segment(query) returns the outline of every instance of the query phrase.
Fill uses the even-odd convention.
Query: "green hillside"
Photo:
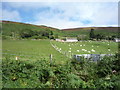
[[[86,27],[84,28],[79,28],[67,29],[63,29],[64,33],[69,34],[71,36],[75,35],[73,36],[80,34],[85,35],[89,35],[90,30],[93,29],[94,29],[96,35],[97,34],[102,34],[108,36],[116,35],[114,36],[118,35],[118,27]]]
[[[13,34],[10,32],[16,32],[17,33],[21,31],[22,30],[26,29],[35,30],[33,31],[38,30],[36,31],[43,30],[51,30],[55,33],[58,33],[59,32],[58,29],[45,26],[42,25],[40,26],[29,24],[22,23],[9,21],[2,21],[2,28],[3,34],[8,35]]]
[[[52,39],[55,38],[53,39],[60,37],[75,37],[80,36],[78,35],[85,36],[87,38],[89,38],[89,34],[91,29],[94,29],[94,33],[97,35],[98,34],[102,35],[106,37],[118,37],[118,27],[92,27],[80,28],[64,29],[60,29],[62,30],[55,28],[49,27],[41,25],[40,26],[36,25],[22,23],[9,21],[2,21],[2,35],[9,36],[15,36],[19,37],[19,34],[22,32],[27,30],[27,34],[29,30],[33,31],[29,33],[33,33],[31,34],[36,33],[37,33],[37,36],[35,36],[36,34],[32,36],[42,39],[40,38],[43,38],[44,34],[43,36],[41,35],[40,37],[39,32],[40,34],[44,32],[44,31],[48,33],[51,36],[46,36],[46,37],[50,38],[48,37],[52,37]],[[25,31],[24,33],[26,33]]]

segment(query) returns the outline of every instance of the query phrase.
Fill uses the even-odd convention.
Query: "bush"
[[[3,59],[2,65],[2,69],[3,75],[2,74],[3,82],[3,88],[88,88],[107,89],[120,89],[120,72],[119,70],[120,66],[118,62],[117,56],[110,57],[106,57],[104,58],[100,61],[96,63],[94,62],[89,62],[88,60],[84,59],[80,62],[79,62],[76,60],[72,60],[63,65],[57,64],[55,63],[51,65],[50,64],[48,61],[44,60],[38,60],[35,62],[31,62],[19,60],[10,59],[12,58],[9,56],[4,56],[7,58]]]

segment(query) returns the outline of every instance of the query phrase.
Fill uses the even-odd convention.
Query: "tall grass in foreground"
[[[113,57],[106,57],[104,58],[100,61],[96,63],[97,62],[90,62],[84,59],[80,62],[75,60],[71,60],[69,61],[65,64],[60,64],[52,63],[54,64],[50,65],[49,61],[42,59],[44,60],[35,60],[35,61],[31,63],[27,61],[19,60],[14,60],[10,59],[10,56],[6,56],[3,60],[2,68],[3,76],[2,74],[3,82],[3,88],[88,88],[107,89],[120,89],[120,60],[118,60],[118,55],[117,55]]]

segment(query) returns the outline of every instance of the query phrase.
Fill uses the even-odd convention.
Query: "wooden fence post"
[[[50,54],[50,65],[52,65],[52,54]]]

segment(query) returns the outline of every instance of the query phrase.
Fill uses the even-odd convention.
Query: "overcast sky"
[[[2,10],[2,20],[6,20],[20,22],[29,23],[39,25],[43,25],[50,26],[56,28],[62,29],[69,28],[85,27],[98,26],[106,26],[104,27],[111,26],[117,26],[118,24],[118,3],[116,2],[85,2],[87,3],[81,2],[2,2]]]

